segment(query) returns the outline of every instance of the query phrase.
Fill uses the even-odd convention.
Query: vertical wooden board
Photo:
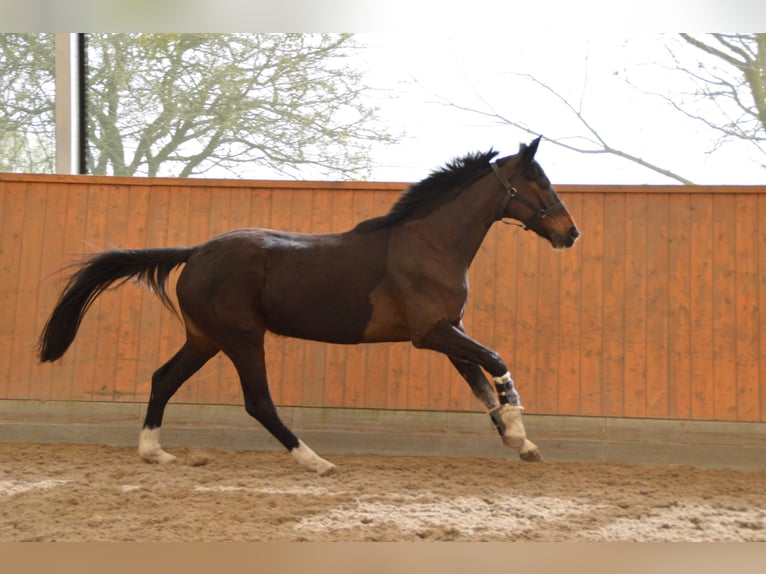
[[[581,326],[582,274],[582,261],[583,255],[582,242],[578,241],[572,248],[556,254],[559,259],[559,335],[556,395],[557,399],[556,414],[575,415],[580,414],[581,409],[580,392],[582,341]],[[580,222],[582,218],[583,195],[579,194],[571,196],[566,195],[562,198],[565,202],[569,212],[576,222]]]
[[[766,422],[766,229],[760,223],[757,250],[758,274],[758,296],[759,342],[760,346],[759,361],[759,384],[760,422]],[[758,194],[758,222],[766,222],[766,194]]]
[[[62,242],[62,248],[59,261],[51,262],[53,269],[49,272],[44,272],[42,283],[54,295],[45,308],[45,316],[42,321],[46,321],[56,303],[61,290],[66,272],[65,267],[81,258],[84,244],[88,206],[88,186],[71,185],[66,188],[67,200],[63,236],[56,239]],[[52,368],[52,382],[50,400],[75,400],[79,398],[75,392],[75,363],[69,356],[67,360],[61,361]],[[68,351],[70,356],[74,353],[74,347]],[[43,323],[38,324],[38,332],[42,329]]]
[[[62,365],[71,360],[73,367],[72,400],[100,400],[95,392],[97,386],[101,381],[101,374],[96,371],[96,347],[98,340],[98,331],[102,309],[102,301],[99,297],[92,305],[79,328],[77,336],[72,347],[64,357]],[[82,245],[74,247],[78,260],[104,250],[106,246],[107,213],[109,202],[109,187],[104,185],[88,185],[87,202],[85,222],[84,240]],[[63,290],[64,284],[63,277],[59,288]]]
[[[464,327],[468,335],[481,344],[495,351],[506,360],[505,350],[497,346],[494,336],[495,324],[503,320],[497,313],[495,304],[496,290],[496,272],[495,268],[499,230],[493,229],[488,234],[477,253],[469,271],[469,294],[464,313]],[[431,373],[431,386],[434,391],[431,395],[429,408],[444,410],[463,411],[481,408],[481,404],[475,399],[467,383],[452,365],[446,357],[434,354],[429,360],[429,369]]]
[[[188,200],[182,221],[174,220],[174,225],[178,225],[185,230],[185,237],[180,244],[194,246],[209,240],[211,235],[223,229],[228,222],[228,190],[223,190],[220,195],[208,187],[189,186],[188,191]],[[186,403],[215,402],[217,395],[217,386],[222,373],[220,361],[209,361],[196,375],[181,387],[174,397],[175,402]],[[176,353],[185,340],[184,329],[174,315],[163,311],[163,317],[167,319],[166,324],[173,334],[171,347],[167,351],[168,359]],[[213,215],[214,199],[216,211]]]
[[[644,417],[646,413],[646,357],[647,335],[646,331],[647,297],[646,283],[647,267],[647,201],[646,194],[632,194],[627,198],[625,230],[626,239],[624,265],[625,281],[624,289],[625,339],[624,346],[625,364],[623,416]]]
[[[514,369],[511,374],[516,383],[522,402],[530,413],[537,413],[538,370],[537,357],[538,333],[537,300],[539,285],[538,281],[539,249],[544,247],[538,237],[529,232],[519,236],[517,256],[517,280],[515,350],[515,357],[512,362]]]
[[[559,344],[560,330],[560,253],[555,253],[546,242],[538,239],[541,243],[539,250],[537,303],[536,332],[536,395],[537,399],[534,412],[542,414],[557,414],[559,402],[558,389]]]
[[[190,229],[190,237],[195,244],[204,242],[215,236],[228,231],[232,228],[230,221],[233,213],[236,209],[232,201],[232,187],[210,187],[199,188],[198,193],[192,192],[191,201],[191,208],[193,216],[198,220],[201,233],[197,235],[192,234]],[[189,385],[190,389],[194,394],[193,402],[199,402],[213,404],[225,404],[230,401],[235,401],[241,395],[240,386],[237,378],[231,376],[229,369],[229,361],[223,360],[210,360],[200,371],[200,375],[196,377],[193,385]],[[249,215],[249,197],[246,205]],[[200,211],[197,215],[197,205],[199,205]],[[205,205],[208,209],[205,213],[204,209]]]
[[[151,377],[154,371],[167,359],[160,356],[161,315],[168,312],[160,303],[154,295],[145,292],[141,307],[141,314],[139,320],[138,362],[137,366],[135,391],[137,400],[147,400],[151,390]],[[147,221],[145,247],[166,247],[168,240],[167,230],[170,205],[170,198],[174,188],[170,186],[151,186],[149,190],[149,206]],[[173,301],[175,301],[174,281],[170,280],[167,285],[167,289]]]
[[[298,405],[303,404],[303,393],[306,386],[306,355],[308,342],[289,339],[285,341],[285,348],[290,359],[285,361],[285,365],[290,365],[296,379],[294,383],[285,388],[283,399],[287,404]],[[313,189],[294,189],[292,193],[292,205],[290,216],[289,230],[302,233],[310,233],[312,226],[313,198]]]
[[[254,188],[251,190],[250,203],[250,214],[249,227],[271,228],[272,192],[271,188]]]
[[[431,350],[411,348],[409,362],[409,372],[406,409],[415,410],[429,410],[432,403],[431,396],[432,389],[429,384],[429,371],[431,356],[436,354]]]
[[[323,405],[327,407],[340,407],[347,405],[346,396],[347,387],[346,380],[346,372],[347,350],[345,346],[337,345],[328,345],[325,358],[326,369],[323,393]],[[333,231],[348,229],[352,218],[353,200],[353,193],[349,190],[337,190],[332,192],[332,210],[331,225]]]
[[[10,387],[10,397],[20,399],[47,399],[48,383],[43,384],[37,372],[33,372],[34,351],[38,335],[36,331],[38,322],[38,293],[40,286],[41,268],[46,231],[45,224],[49,201],[48,185],[44,183],[32,183],[27,187],[23,234],[21,240],[21,260],[19,268],[18,292],[16,296],[15,323],[11,349],[11,372],[13,376]]]
[[[152,304],[156,301],[144,301],[153,295],[143,286],[138,286],[133,281],[121,287],[121,299],[119,311],[115,318],[118,330],[117,344],[115,350],[116,357],[114,390],[115,400],[132,402],[137,399],[138,364],[140,359],[139,350],[139,342],[141,337],[140,324],[143,304]],[[128,217],[126,226],[125,247],[142,249],[147,247],[146,242],[150,193],[148,186],[129,186],[128,191]]]
[[[605,242],[604,225],[604,194],[583,194],[581,213],[578,225],[583,233],[575,247],[581,254],[580,348],[580,405],[578,414],[592,416],[603,416],[604,412],[603,351],[604,343],[602,335],[603,327],[604,247]]]
[[[345,401],[344,406],[360,408],[367,406],[367,396],[369,388],[375,385],[380,380],[374,375],[370,376],[367,357],[372,349],[372,345],[361,345],[347,348],[346,378]],[[375,196],[370,190],[355,190],[351,202],[352,225],[369,218],[374,215],[375,207]]]
[[[300,404],[303,406],[322,406],[323,402],[325,382],[327,344],[307,341],[304,345],[303,387]]]
[[[201,242],[206,241],[212,237],[230,230],[232,227],[230,222],[234,206],[232,202],[232,188],[228,187],[204,187],[199,190],[209,197],[207,197],[208,210],[206,215],[206,219],[208,224],[204,237],[199,237],[196,242]]]
[[[27,202],[27,184],[16,183],[4,186],[2,190],[3,203],[2,224],[0,232],[0,311],[2,318],[0,322],[0,369],[2,398],[12,398],[18,394],[23,380],[12,368],[14,353],[13,343],[17,325],[16,312],[17,294],[23,286],[21,273],[23,252],[24,224],[27,217],[25,211],[29,208]]]
[[[713,333],[713,229],[714,214],[713,203],[713,194],[700,194],[692,197],[691,201],[690,256],[690,340],[691,346],[690,361],[691,417],[696,420],[709,420],[715,418],[713,363],[714,348]]]
[[[274,383],[271,387],[271,391],[274,402],[281,405],[289,405],[291,396],[295,394],[289,388],[291,384],[302,384],[301,377],[296,377],[296,367],[290,363],[293,342],[286,338],[281,337],[274,341],[271,353],[266,357],[269,376]],[[291,227],[291,215],[293,199],[293,189],[272,189],[271,197],[270,228],[289,231]]]
[[[170,247],[191,245],[195,242],[189,238],[189,222],[191,206],[191,190],[187,187],[175,186],[169,189],[169,203],[166,227],[166,245]],[[170,360],[180,348],[185,338],[183,328],[176,317],[172,314],[160,308],[159,302],[154,302],[153,306],[159,311],[159,334],[158,367]],[[199,373],[181,387],[172,400],[180,402],[188,402],[191,395],[190,387],[195,386],[201,376],[209,376],[211,371],[208,365],[204,374]]]
[[[519,238],[521,234],[518,228],[496,224],[491,234],[496,235],[497,247],[495,251],[494,273],[496,274],[494,303],[495,307],[494,344],[499,354],[506,359],[510,371],[515,378],[518,374],[516,367],[518,359],[516,353],[516,325],[518,309],[517,299],[518,247]]]
[[[121,329],[119,311],[123,297],[135,296],[135,285],[127,284],[115,290],[107,290],[99,297],[101,305],[99,316],[96,342],[94,347],[96,360],[95,371],[97,377],[93,391],[95,400],[118,400],[118,393],[115,383],[118,358],[117,349]],[[107,189],[108,201],[105,217],[106,221],[105,248],[108,250],[118,248],[122,249],[135,247],[128,243],[126,231],[129,215],[129,206],[130,186],[114,185]]]
[[[322,406],[325,386],[326,353],[328,345],[319,343],[307,343],[305,347],[301,404],[305,406]],[[323,190],[311,190],[311,211],[309,215],[304,214],[307,224],[306,228],[300,228],[307,232],[318,233],[327,232],[331,226],[332,200],[331,194]]]
[[[46,197],[42,227],[37,230],[40,235],[40,266],[36,281],[35,292],[37,293],[36,316],[31,329],[36,342],[46,321],[56,302],[58,293],[55,288],[55,283],[49,280],[62,265],[67,208],[67,185],[37,184]],[[61,369],[54,369],[59,365],[40,365],[34,348],[29,355],[30,367],[29,372],[30,398],[49,400],[52,396],[54,384],[53,377],[59,383],[58,376],[64,374]],[[65,382],[62,386],[68,386]]]
[[[737,412],[737,399],[736,312],[736,230],[738,223],[736,219],[736,196],[728,193],[716,193],[713,198],[714,206],[713,235],[714,239],[713,254],[713,357],[715,416],[716,420],[736,420]]]
[[[388,381],[386,387],[386,409],[407,409],[407,394],[409,386],[409,360],[411,347],[409,343],[394,343],[385,346],[389,349],[388,366]]]
[[[759,392],[760,331],[759,327],[758,274],[758,238],[761,233],[758,218],[758,197],[754,195],[739,195],[736,200],[736,276],[735,280],[736,322],[736,400],[738,421],[758,421],[760,417]]]
[[[646,364],[645,371],[645,381],[646,399],[644,416],[652,418],[668,418],[669,387],[668,372],[670,342],[669,337],[669,321],[674,321],[679,318],[669,316],[669,278],[673,271],[669,266],[670,194],[653,194],[648,196],[648,228],[646,258],[646,328],[644,360]],[[688,224],[688,217],[675,222],[675,225],[684,226]]]
[[[389,361],[390,345],[383,343],[371,344],[366,350],[365,365],[365,400],[364,404],[365,408],[386,408],[388,403],[388,385],[390,380]]]
[[[231,230],[251,227],[251,214],[252,204],[251,206],[252,189],[248,187],[231,187],[229,191],[230,208],[229,208],[227,229]]]
[[[691,231],[692,203],[691,196],[687,194],[674,194],[669,197],[668,319],[668,417],[675,419],[692,419],[691,402],[691,283],[692,279],[691,264]]]
[[[10,233],[14,226],[12,220],[21,221],[21,217],[16,218],[17,214],[14,208],[14,202],[19,206],[15,209],[23,208],[23,203],[13,200],[14,196],[18,196],[18,184],[7,183],[0,190],[0,317],[4,317],[0,322],[0,398],[6,398],[9,380],[10,344],[14,326],[14,321],[9,310],[10,301],[15,298],[18,276],[16,268],[19,258],[20,251],[17,247],[17,242]]]
[[[604,198],[604,249],[602,278],[603,308],[602,343],[603,370],[602,387],[602,416],[624,416],[625,350],[625,299],[626,217],[626,197],[622,194],[607,194]]]

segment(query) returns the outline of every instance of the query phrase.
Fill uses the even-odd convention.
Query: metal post
[[[81,168],[80,154],[81,144],[80,100],[79,59],[80,55],[78,34],[72,33],[56,33],[55,38],[55,75],[56,93],[55,97],[56,129],[56,172],[60,174],[75,174],[80,172]]]

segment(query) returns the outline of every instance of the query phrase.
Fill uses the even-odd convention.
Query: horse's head
[[[558,249],[571,247],[579,235],[577,227],[553,188],[550,181],[534,158],[541,138],[537,137],[530,145],[522,144],[518,154],[500,159],[493,163],[492,167],[506,195],[500,213],[500,218],[511,218],[520,221],[526,229],[530,229],[550,242],[554,248]]]

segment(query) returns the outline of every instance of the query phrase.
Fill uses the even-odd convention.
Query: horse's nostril
[[[580,233],[578,229],[577,228],[573,226],[572,228],[571,226],[569,233],[571,238],[575,239],[575,238],[579,237]]]

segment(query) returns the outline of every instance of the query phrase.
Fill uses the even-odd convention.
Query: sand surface
[[[339,468],[336,474],[323,478],[303,470],[286,453],[167,449],[180,457],[176,464],[161,466],[142,463],[134,449],[76,445],[0,444],[0,542],[13,541],[766,541],[766,472],[710,470],[687,466],[644,466],[640,465],[503,461],[474,458],[327,456]]]

